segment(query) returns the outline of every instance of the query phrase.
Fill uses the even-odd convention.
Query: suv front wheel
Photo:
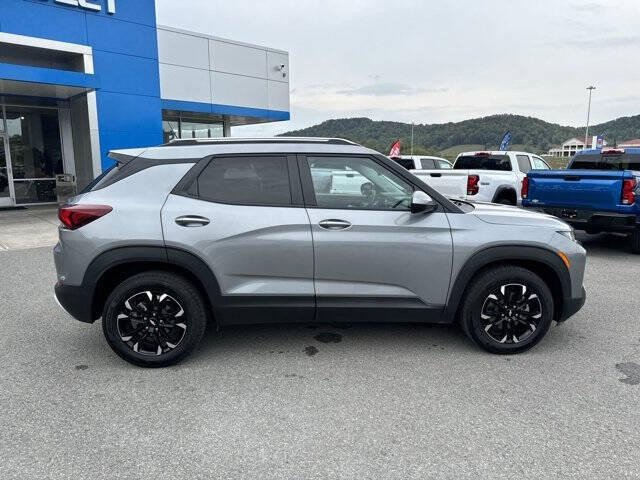
[[[553,314],[553,299],[549,288],[541,278],[530,270],[515,266],[503,266],[489,269],[472,280],[464,300],[460,322],[465,333],[476,343],[487,351],[498,354],[512,354],[528,350],[542,339],[551,325]]]
[[[204,302],[201,295],[195,286],[185,278],[171,273],[157,271],[138,274],[126,280],[116,287],[106,301],[103,313],[103,331],[109,345],[121,358],[135,365],[146,367],[163,367],[177,363],[193,351],[200,341],[206,328],[207,316]]]

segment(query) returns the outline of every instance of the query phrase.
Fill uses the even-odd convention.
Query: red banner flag
[[[400,156],[400,141],[398,138],[392,145],[388,156],[391,157],[396,157]]]

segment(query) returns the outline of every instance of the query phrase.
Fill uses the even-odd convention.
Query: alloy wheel
[[[177,300],[166,292],[150,290],[146,290],[134,294],[125,300],[120,306],[117,317],[117,328],[119,337],[130,349],[139,354],[151,356],[159,356],[174,350],[184,339],[187,329],[184,309]]]
[[[494,341],[501,344],[516,344],[526,341],[534,334],[542,318],[542,305],[538,294],[523,284],[510,283],[501,285],[490,292],[484,301],[481,312],[481,324],[485,334]]]

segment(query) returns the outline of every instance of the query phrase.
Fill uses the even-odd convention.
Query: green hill
[[[511,147],[545,154],[551,146],[558,145],[570,138],[584,136],[584,127],[571,127],[550,123],[536,118],[517,115],[501,114],[457,122],[451,122],[443,124],[415,124],[414,129],[414,154],[436,154],[441,152],[446,156],[454,156],[461,151],[489,148],[497,148],[504,134],[508,129],[512,134]],[[403,153],[409,153],[411,133],[411,124],[387,121],[376,121],[366,118],[347,118],[330,120],[308,128],[289,132],[282,135],[299,136],[338,137],[352,140],[387,154],[392,142],[400,137]],[[590,126],[590,134],[604,134],[605,139],[611,144],[628,139],[640,137],[640,115],[629,117],[623,117],[598,125]]]

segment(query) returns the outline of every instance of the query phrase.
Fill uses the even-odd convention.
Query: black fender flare
[[[541,247],[506,244],[507,245],[492,246],[479,251],[470,257],[463,266],[453,282],[444,314],[445,319],[450,322],[454,322],[464,295],[471,280],[480,270],[492,264],[501,263],[511,263],[526,262],[544,265],[554,273],[558,280],[562,292],[554,292],[554,303],[560,310],[571,295],[571,280],[569,272],[563,261],[556,252]],[[554,311],[554,318],[560,318],[562,312]]]
[[[517,197],[518,199],[517,191],[515,187],[511,185],[500,185],[496,190],[491,201],[493,204],[503,193],[511,191],[514,193],[516,200],[516,204],[517,202]]]
[[[116,267],[131,264],[145,264],[172,267],[188,273],[199,283],[207,297],[215,314],[221,298],[221,290],[215,275],[203,259],[194,254],[179,248],[159,246],[136,246],[134,247],[117,247],[106,251],[97,256],[91,263],[85,273],[82,284],[83,288],[91,301],[91,309],[93,320],[98,319],[101,313],[94,304],[96,300],[96,289],[99,283],[106,273]]]

